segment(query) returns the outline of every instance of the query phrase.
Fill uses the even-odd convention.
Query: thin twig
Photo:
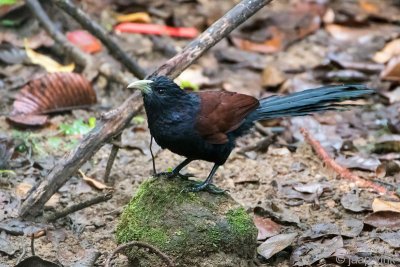
[[[109,158],[107,162],[107,164],[103,180],[106,183],[108,183],[111,170],[116,157],[119,149],[119,146],[113,144],[112,147]],[[115,141],[120,142],[121,142],[121,133],[114,138]]]
[[[88,58],[86,54],[82,52],[79,48],[71,44],[67,39],[61,32],[57,30],[54,24],[46,14],[38,0],[26,0],[26,4],[34,15],[39,21],[46,31],[58,44],[62,46],[66,54],[71,57],[73,61],[80,65],[84,67],[87,65]]]
[[[105,267],[111,267],[111,261],[114,256],[122,250],[123,250],[129,247],[134,246],[150,249],[149,250],[158,256],[163,261],[167,264],[168,267],[173,267],[174,265],[173,261],[165,254],[157,248],[149,244],[143,242],[137,241],[132,241],[121,245],[117,247],[107,259],[105,263]]]
[[[157,174],[155,161],[155,157],[153,153],[152,147],[153,141],[153,137],[151,134],[150,145],[150,152],[152,159],[153,175],[156,175]]]
[[[355,183],[360,187],[370,188],[380,193],[381,194],[385,194],[397,199],[399,198],[394,194],[395,193],[390,191],[385,188],[375,184],[362,178],[361,178],[353,173],[348,169],[340,165],[327,153],[318,140],[315,139],[313,135],[306,130],[303,127],[300,131],[307,141],[314,149],[318,155],[325,163],[327,167],[333,170],[337,173],[343,178],[348,180],[351,182]]]
[[[110,191],[101,195],[88,200],[68,207],[60,211],[54,213],[44,218],[44,221],[48,222],[52,222],[62,217],[64,217],[72,213],[83,209],[90,206],[103,202],[110,200],[113,196],[111,191]]]
[[[58,161],[34,192],[28,196],[21,206],[20,215],[25,218],[39,215],[42,211],[44,205],[57,190],[67,182],[73,174],[103,146],[107,142],[120,133],[129,125],[132,119],[140,110],[143,106],[140,92],[136,92],[116,109],[103,114],[93,130],[83,138],[77,146],[65,157]],[[235,7],[192,42],[180,53],[159,68],[152,76],[157,75],[166,75],[173,79],[182,71],[195,61],[198,57],[220,40],[226,36],[236,27],[255,13],[272,0],[244,0]],[[66,0],[54,0],[59,3],[64,3]]]
[[[84,28],[95,36],[108,48],[109,52],[113,57],[119,61],[134,75],[138,78],[142,79],[146,76],[146,72],[132,59],[124,52],[113,38],[97,23],[93,20],[83,11],[78,7],[68,0],[54,0],[53,2],[60,8],[76,20]]]
[[[31,252],[32,256],[36,256],[35,255],[34,243],[35,237],[33,233],[31,236],[31,244],[30,242]]]

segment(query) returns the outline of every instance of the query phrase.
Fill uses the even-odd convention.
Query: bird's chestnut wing
[[[260,105],[256,98],[246,95],[229,92],[209,91],[205,91],[196,93],[201,100],[201,107],[195,124],[195,128],[202,137],[208,142],[214,144],[223,144],[229,141],[226,134],[238,128],[246,117]]]

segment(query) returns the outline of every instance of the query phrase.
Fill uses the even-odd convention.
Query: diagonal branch
[[[38,187],[25,201],[21,206],[20,213],[22,217],[38,216],[42,211],[44,205],[51,196],[88,160],[102,147],[104,143],[121,133],[131,120],[140,110],[142,106],[142,102],[139,92],[136,92],[118,108],[107,113],[102,116],[99,122],[93,130],[81,140],[77,147],[61,160],[57,162],[44,181]],[[164,75],[175,78],[205,52],[260,9],[273,0],[244,0],[236,6],[212,25],[208,29],[192,42],[181,52],[169,60],[154,72],[151,76]],[[70,2],[67,0],[55,0],[55,2]]]
[[[119,61],[134,75],[138,78],[142,79],[146,76],[146,72],[133,60],[123,51],[114,39],[110,37],[108,33],[97,23],[92,20],[85,12],[68,0],[52,0],[56,5],[75,19],[87,30],[99,39],[108,49],[110,54]]]

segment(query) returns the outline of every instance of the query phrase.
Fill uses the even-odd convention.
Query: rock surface
[[[161,178],[157,179],[152,178],[142,183],[134,196],[124,210],[117,228],[117,243],[123,243],[135,240],[146,242],[157,247],[173,259],[175,266],[248,266],[255,254],[256,246],[257,231],[251,218],[242,207],[227,194],[216,195],[207,192],[193,193],[181,193],[182,189],[187,187],[193,182],[176,179]],[[127,254],[129,259],[137,266],[162,266],[161,260],[143,249],[133,247]]]

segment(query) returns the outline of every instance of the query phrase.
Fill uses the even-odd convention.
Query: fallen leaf
[[[21,198],[24,198],[28,192],[32,187],[32,184],[25,183],[21,183],[17,185],[16,190],[16,195]]]
[[[9,162],[13,154],[14,150],[14,143],[11,139],[3,137],[0,137],[0,170],[4,170],[9,168]]]
[[[3,43],[5,44],[0,44],[0,61],[1,61],[7,64],[20,64],[28,61],[28,59],[25,50],[22,49],[14,46],[8,43]]]
[[[396,248],[400,248],[400,231],[392,233],[382,233],[378,234],[378,237],[382,240],[387,243],[392,247]]]
[[[257,216],[253,218],[253,221],[258,230],[258,235],[257,240],[264,240],[269,237],[274,236],[280,233],[281,229],[281,226],[270,219]]]
[[[373,212],[382,211],[391,211],[400,212],[400,202],[397,202],[385,201],[378,198],[375,198],[372,203],[372,208]]]
[[[368,210],[371,210],[371,202],[365,199],[361,198],[360,198],[358,190],[352,190],[352,191],[348,193],[341,198],[341,203],[343,207],[347,210],[349,210],[355,212],[360,212]]]
[[[106,185],[92,178],[88,177],[84,174],[82,170],[79,169],[78,171],[79,171],[84,181],[91,186],[99,190],[102,190],[108,188]]]
[[[20,92],[17,96],[13,104],[14,108],[11,115],[8,119],[15,123],[23,125],[42,125],[47,121],[47,116],[42,114],[54,112],[59,112],[76,108],[83,108],[95,104],[97,101],[95,92],[91,84],[82,75],[75,73],[49,73],[37,79],[32,80],[22,88]]]
[[[291,233],[289,234],[282,234],[276,235],[268,239],[260,245],[257,249],[258,254],[262,255],[264,258],[268,259],[274,255],[275,254],[281,251],[292,244],[295,239],[297,235],[297,233]]]
[[[400,212],[399,212],[384,210],[385,211],[380,211],[374,212],[368,215],[364,218],[364,223],[371,226],[378,228],[386,228],[396,230],[400,229]]]
[[[386,44],[386,46],[380,51],[376,52],[374,56],[373,55],[373,60],[376,62],[383,64],[383,63],[387,63],[391,58],[395,57],[400,56],[400,39],[396,39]]]
[[[151,23],[151,19],[148,13],[144,12],[136,12],[138,13],[124,14],[118,14],[116,17],[116,21],[120,23],[123,22],[134,22],[147,23]]]
[[[372,157],[372,156],[368,158],[361,157],[360,155],[356,155],[348,158],[343,157],[345,156],[340,156],[336,158],[335,159],[336,162],[344,167],[348,168],[352,168],[364,170],[375,171],[381,163],[379,159]]]
[[[28,57],[31,61],[33,64],[37,64],[42,66],[43,67],[49,72],[71,72],[75,69],[75,65],[76,64],[72,63],[69,65],[64,66],[60,64],[51,58],[42,54],[36,52],[29,48],[27,39],[25,39],[25,50]]]
[[[329,239],[320,240],[320,241],[306,243],[296,248],[293,252],[290,258],[290,266],[310,266],[321,259],[327,258],[331,256],[338,249],[343,248],[343,240],[341,236],[336,236],[335,238]]]
[[[122,23],[113,28],[117,32],[137,33],[148,34],[157,34],[161,35],[163,34],[173,36],[192,38],[196,37],[198,34],[198,30],[195,28],[186,28],[182,27],[178,28],[174,27],[158,25],[154,24],[127,23],[126,23]]]
[[[336,236],[340,235],[340,231],[339,227],[333,224],[329,223],[318,223],[320,224],[313,225],[312,228],[307,231],[304,235],[304,237],[312,239],[316,239],[322,237]]]
[[[88,53],[96,53],[100,51],[101,51],[101,42],[92,35],[86,31],[84,30],[78,30],[71,32],[67,32],[66,36],[69,41],[81,49],[83,52]]]
[[[284,73],[276,67],[272,66],[267,66],[267,67],[263,69],[262,76],[262,86],[269,87],[275,87],[283,83],[286,79]]]
[[[8,239],[6,235],[1,235],[0,238],[0,251],[10,256],[14,255],[18,248],[15,244]]]
[[[372,37],[377,36],[386,37],[389,35],[393,36],[394,35],[397,37],[400,33],[400,27],[388,24],[371,24],[371,26],[365,27],[351,27],[334,24],[330,24],[325,26],[326,31],[330,34],[336,39],[342,41],[356,41],[361,43],[365,40],[371,40],[366,38],[371,35]]]
[[[374,152],[379,153],[398,152],[400,152],[400,135],[390,134],[383,134],[376,142],[374,148]]]
[[[400,56],[398,56],[393,58],[392,58],[386,66],[384,70],[382,71],[381,75],[382,79],[384,79],[394,81],[400,81]]]
[[[359,235],[362,232],[364,225],[363,221],[355,219],[348,219],[344,220],[342,225],[341,226],[341,235],[347,237],[355,237]]]
[[[397,87],[395,90],[391,91],[380,92],[380,94],[387,98],[389,103],[389,104],[393,104],[399,102],[400,102],[400,87]]]

